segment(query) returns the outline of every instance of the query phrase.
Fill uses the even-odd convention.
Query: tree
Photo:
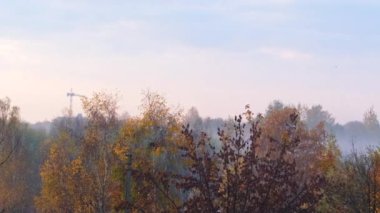
[[[332,133],[332,129],[335,123],[335,120],[330,113],[324,110],[323,109],[321,105],[315,105],[310,108],[305,107],[304,112],[305,110],[305,117],[304,121],[308,128],[311,129],[316,128],[319,124],[323,123],[326,129],[329,133]]]
[[[5,211],[9,211],[17,209],[21,209],[25,206],[16,206],[26,200],[19,196],[21,192],[26,190],[26,184],[23,179],[24,178],[16,175],[25,164],[19,159],[24,157],[20,154],[24,151],[21,146],[22,138],[22,134],[21,130],[22,126],[19,116],[19,110],[16,106],[11,106],[11,102],[9,98],[0,99],[0,212]]]
[[[351,153],[339,164],[334,175],[329,177],[327,184],[326,191],[328,206],[328,211],[355,212],[379,212],[380,198],[380,163],[380,155],[378,150],[370,149],[365,153],[358,153],[354,148]]]
[[[12,154],[20,143],[21,137],[20,131],[20,127],[19,108],[11,105],[10,98],[6,98],[2,100],[0,98],[0,167],[10,158]]]
[[[87,116],[88,121],[88,125],[85,131],[85,137],[77,163],[74,165],[79,167],[83,177],[91,177],[86,185],[90,189],[86,189],[83,196],[88,197],[89,201],[96,212],[108,212],[112,208],[110,192],[112,187],[112,173],[114,157],[112,149],[117,138],[119,130],[119,123],[117,117],[117,97],[113,95],[109,95],[104,93],[95,93],[92,98],[87,99],[83,99],[83,108]],[[84,179],[78,177],[78,180],[84,182]]]
[[[103,93],[95,93],[93,97],[89,99],[83,99],[83,107],[87,117],[87,122],[85,127],[84,137],[77,137],[83,133],[73,134],[72,128],[68,128],[64,125],[58,129],[58,136],[55,141],[53,140],[48,158],[44,163],[41,169],[42,187],[41,193],[36,199],[36,205],[39,211],[44,212],[50,212],[54,211],[63,212],[109,212],[112,208],[112,204],[111,193],[113,184],[112,177],[112,173],[114,157],[112,148],[116,140],[119,128],[119,124],[117,118],[117,104],[116,97]]]
[[[180,112],[171,110],[167,105],[166,101],[163,97],[156,93],[148,92],[143,99],[141,107],[142,113],[140,117],[131,118],[127,120],[122,128],[120,137],[114,149],[114,150],[121,162],[121,168],[125,169],[127,165],[126,155],[131,154],[133,161],[132,165],[133,173],[133,204],[127,204],[132,208],[137,210],[143,208],[155,212],[167,212],[176,209],[177,201],[181,198],[181,194],[177,193],[173,184],[168,183],[168,177],[173,173],[177,173],[181,171],[183,166],[181,156],[178,147],[183,142],[183,138],[181,134],[181,119]],[[126,203],[122,202],[118,208],[125,208]],[[123,177],[119,181],[125,181]]]
[[[367,129],[373,132],[374,131],[379,131],[380,129],[379,121],[378,121],[376,112],[375,112],[373,107],[371,107],[367,112],[366,111],[364,115],[363,122],[364,124]]]
[[[268,105],[270,106],[268,106],[266,111],[266,115],[268,115],[275,111],[280,110],[281,110],[285,107],[283,103],[282,102],[278,100],[274,100],[273,102]]]
[[[234,130],[232,135],[227,134],[222,130],[218,131],[222,145],[221,151],[217,151],[213,148],[208,137],[204,134],[197,142],[188,127],[183,130],[188,146],[182,147],[186,161],[190,162],[185,175],[180,175],[178,186],[189,194],[189,198],[183,203],[183,210],[191,212],[296,212],[314,211],[323,194],[323,174],[318,171],[307,173],[311,170],[300,163],[297,154],[297,148],[304,143],[310,143],[310,136],[316,133],[308,132],[300,123],[296,110],[288,108],[276,111],[281,114],[273,114],[263,118],[260,114],[254,118],[252,113],[247,107],[245,123],[242,116],[235,117]],[[273,116],[288,115],[286,121],[283,125],[277,125]],[[314,142],[321,143],[323,139],[318,136]],[[248,126],[249,134],[245,134]],[[309,156],[315,159],[317,157]]]
[[[42,189],[40,195],[35,198],[35,202],[37,209],[41,212],[50,212],[54,211],[65,212],[70,212],[74,211],[72,202],[73,200],[69,188],[69,175],[68,171],[70,166],[69,145],[72,144],[69,134],[65,133],[61,133],[61,135],[55,140],[52,143],[49,154],[47,159],[42,166],[40,173],[42,181]]]
[[[324,195],[321,201],[318,205],[318,212],[348,212],[350,211],[344,203],[341,198],[337,191],[342,191],[343,181],[341,180],[345,180],[342,161],[342,156],[341,152],[338,147],[335,137],[330,135],[327,141],[326,148],[322,154],[322,161],[320,162],[320,166],[323,172],[326,181],[324,189]]]
[[[193,134],[195,134],[198,136],[200,136],[201,132],[204,128],[203,125],[203,121],[199,114],[198,110],[194,107],[192,107],[186,114],[184,117],[183,122],[184,123],[189,124],[193,131]]]

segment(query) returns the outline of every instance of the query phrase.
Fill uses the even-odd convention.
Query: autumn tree
[[[58,211],[59,212],[108,212],[111,208],[111,198],[113,159],[114,159],[112,148],[117,137],[119,124],[117,118],[117,100],[115,96],[102,93],[95,93],[90,99],[82,99],[84,110],[87,116],[86,126],[84,128],[84,133],[73,134],[72,128],[67,128],[67,125],[59,125],[58,137],[52,141],[49,156],[41,168],[42,188],[41,194],[36,199],[36,205],[39,211],[44,212]]]
[[[19,111],[18,107],[12,106],[9,98],[4,99],[0,100],[0,212],[7,211],[25,211],[30,210],[30,206],[32,201],[32,196],[24,196],[24,194],[32,193],[31,189],[28,182],[30,180],[27,175],[32,170],[27,166],[30,166],[28,152],[23,135],[27,126],[21,123],[19,115]]]
[[[112,181],[112,164],[114,157],[112,152],[112,148],[116,140],[119,127],[119,123],[117,117],[117,97],[114,95],[110,95],[103,93],[95,93],[92,98],[83,99],[83,108],[87,117],[88,123],[85,132],[84,139],[79,156],[71,165],[77,167],[77,171],[73,168],[77,173],[77,184],[84,183],[82,195],[86,200],[83,205],[91,206],[95,212],[108,212],[111,208],[111,202],[110,193]],[[81,199],[79,195],[77,199]]]
[[[18,107],[12,106],[9,97],[2,100],[0,98],[0,168],[8,160],[19,144],[21,139],[20,130],[20,124],[19,111]]]
[[[148,209],[155,212],[169,211],[175,209],[177,202],[181,195],[176,191],[174,186],[168,182],[168,174],[180,172],[182,164],[181,156],[178,148],[179,144],[183,142],[181,132],[181,117],[179,111],[173,111],[167,104],[165,99],[157,93],[147,92],[142,102],[141,108],[142,112],[141,116],[128,119],[122,129],[120,138],[114,149],[115,152],[122,162],[122,167],[126,169],[127,154],[131,155],[133,160],[132,166],[133,172],[133,209]]]
[[[326,190],[327,200],[326,204],[322,210],[332,212],[379,212],[380,198],[380,155],[377,149],[370,148],[366,153],[360,153],[354,149],[352,151],[349,155],[343,158],[333,175],[328,178]]]
[[[68,179],[69,175],[67,171],[70,165],[69,149],[68,145],[71,144],[70,138],[68,134],[62,133],[59,137],[53,141],[50,150],[48,157],[44,163],[41,168],[40,174],[42,181],[42,189],[39,196],[36,197],[35,202],[37,208],[39,212],[52,212],[50,211],[69,212],[73,210],[72,200],[70,193],[68,189]]]
[[[350,210],[347,206],[342,200],[342,198],[337,191],[343,191],[344,185],[342,180],[346,180],[347,176],[345,176],[344,172],[343,161],[343,157],[341,152],[337,144],[336,138],[330,135],[325,146],[326,147],[322,154],[322,159],[320,162],[320,167],[323,173],[325,178],[325,182],[324,193],[323,197],[319,203],[317,209],[318,212],[349,212]]]
[[[38,151],[29,149],[30,144],[27,143],[31,141],[25,139],[27,128],[26,124],[21,124],[19,131],[20,143],[17,145],[8,159],[1,167],[0,171],[0,209],[7,212],[25,212],[33,210],[33,197],[38,189],[39,181],[35,178],[38,173],[38,164],[35,164],[35,156],[33,156],[33,151],[39,152]]]
[[[281,110],[285,107],[284,103],[283,103],[279,100],[275,100],[271,102],[268,106],[266,111],[266,115],[272,114],[271,113],[276,111]]]
[[[199,114],[198,110],[194,107],[193,107],[188,110],[188,111],[184,116],[183,121],[184,123],[189,124],[190,128],[193,130],[193,134],[195,134],[198,136],[200,136],[201,132],[205,130],[203,126],[203,121]]]
[[[182,147],[185,159],[190,162],[186,175],[180,175],[179,187],[190,194],[183,205],[183,210],[191,212],[295,212],[314,211],[323,194],[323,177],[316,164],[314,173],[299,160],[305,156],[299,156],[299,147],[304,144],[312,143],[322,143],[323,139],[320,135],[315,135],[318,131],[310,132],[301,124],[296,110],[289,108],[274,111],[266,117],[259,115],[255,118],[248,107],[243,121],[243,116],[236,116],[233,134],[226,134],[221,128],[219,135],[222,146],[221,150],[217,151],[210,145],[208,136],[204,134],[200,140],[195,140],[190,129],[186,127],[183,132],[186,137],[187,146]],[[286,119],[275,119],[278,115]],[[317,155],[309,157],[317,159]],[[279,120],[283,120],[283,123],[278,123]],[[281,113],[276,115],[274,112]]]
[[[372,133],[377,132],[375,131],[380,131],[380,125],[377,116],[376,112],[375,112],[373,107],[372,107],[366,112],[365,112],[363,120],[364,125],[367,129],[368,130]]]
[[[20,121],[19,110],[17,107],[11,106],[10,99],[7,98],[0,101],[0,212],[31,212],[35,210],[33,201],[34,197],[38,192],[40,188],[39,171],[39,167],[41,162],[40,153],[40,147],[46,135],[36,130],[34,130],[27,124]]]
[[[318,125],[323,124],[325,127],[327,132],[332,133],[332,129],[335,124],[335,120],[329,112],[323,109],[321,105],[315,105],[311,107],[304,107],[303,112],[304,113],[304,117],[303,121],[309,129],[312,129],[317,127]]]

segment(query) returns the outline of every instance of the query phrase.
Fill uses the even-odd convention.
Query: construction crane
[[[69,113],[70,117],[72,116],[73,112],[73,97],[87,98],[86,96],[74,93],[72,89],[71,88],[70,92],[67,93],[67,95],[70,99]]]

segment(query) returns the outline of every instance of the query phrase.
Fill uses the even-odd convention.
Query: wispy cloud
[[[355,89],[358,94],[373,94],[363,97],[358,106],[379,103],[375,96],[380,87],[376,83],[379,51],[377,47],[380,42],[378,29],[373,27],[373,22],[378,16],[375,0],[309,0],[310,4],[297,0],[238,0],[234,1],[216,0],[171,1],[159,0],[153,2],[143,1],[37,0],[33,3],[22,0],[14,0],[4,4],[0,9],[0,18],[5,24],[0,27],[0,81],[0,97],[8,95],[23,109],[25,118],[32,121],[47,117],[51,118],[59,114],[63,106],[67,106],[66,90],[72,87],[79,92],[86,94],[99,89],[118,89],[125,91],[127,111],[132,112],[139,102],[141,89],[150,88],[168,94],[170,100],[189,106],[194,105],[200,108],[205,114],[218,116],[242,106],[251,100],[264,108],[271,99],[281,97],[283,101],[313,103],[340,107],[342,102],[334,99]],[[234,105],[224,104],[227,97],[239,98]],[[356,117],[348,114],[337,114],[337,119]],[[326,93],[321,92],[320,82],[324,82]],[[38,105],[45,105],[47,109],[40,109]],[[350,108],[347,112],[361,111]],[[351,103],[349,97],[343,103]],[[369,61],[367,55],[373,56]]]
[[[259,49],[260,54],[261,53],[275,57],[286,60],[309,60],[313,58],[313,57],[311,54],[297,50],[293,49],[286,48],[270,47],[263,47]]]
[[[36,49],[35,46],[37,45],[33,43],[28,41],[14,39],[0,38],[0,65],[11,65],[30,64],[34,64],[39,62],[38,56],[32,53],[32,51]]]

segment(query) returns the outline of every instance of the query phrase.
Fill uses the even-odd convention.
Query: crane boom
[[[73,104],[73,97],[87,98],[86,96],[74,93],[72,89],[71,88],[70,92],[67,93],[67,95],[70,99],[69,113],[70,117],[72,116],[73,112],[72,106]]]

